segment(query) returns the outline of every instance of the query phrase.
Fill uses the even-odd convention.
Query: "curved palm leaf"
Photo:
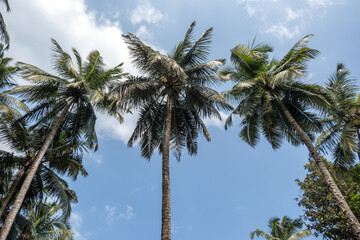
[[[299,218],[293,220],[285,215],[282,219],[275,217],[270,219],[268,225],[271,233],[267,233],[263,230],[257,229],[250,234],[252,240],[255,236],[259,238],[263,238],[269,240],[300,240],[306,237],[311,235],[311,233],[308,229],[303,230],[299,230],[303,225],[303,221]]]

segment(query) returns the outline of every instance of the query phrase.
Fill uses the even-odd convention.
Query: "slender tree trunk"
[[[170,141],[171,125],[172,105],[170,92],[168,95],[166,109],[166,115],[165,126],[163,146],[162,161],[162,217],[161,240],[171,240],[171,212],[170,189],[170,180],[169,161]]]
[[[25,169],[23,169],[23,170],[19,172],[12,184],[4,199],[1,200],[0,213],[0,215],[1,217],[6,207],[9,203],[10,201],[13,197],[16,191],[18,185],[20,181],[24,175],[25,173]]]
[[[357,240],[360,240],[360,224],[348,205],[341,192],[337,186],[320,155],[315,147],[307,135],[298,124],[295,120],[292,115],[284,104],[279,98],[276,94],[272,93],[272,95],[277,103],[280,107],[284,113],[286,117],[310,152],[328,187],[333,195],[335,200],[345,216],[349,225],[351,226],[351,230]]]
[[[40,164],[42,159],[46,152],[55,135],[67,113],[70,107],[73,103],[75,99],[71,99],[64,108],[56,122],[51,131],[45,140],[42,146],[31,165],[28,173],[25,179],[17,196],[9,214],[6,219],[0,232],[0,240],[6,240],[7,237],[10,231],[16,217],[22,205],[24,199],[32,181],[34,176],[35,175]]]

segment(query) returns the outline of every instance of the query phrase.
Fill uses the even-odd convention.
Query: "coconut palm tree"
[[[282,219],[275,217],[270,219],[268,224],[270,232],[271,233],[267,233],[263,230],[257,229],[251,233],[251,239],[254,239],[255,236],[259,238],[263,238],[269,240],[300,240],[305,238],[311,235],[311,233],[308,229],[303,230],[299,230],[303,225],[303,221],[299,218],[293,220],[285,215]]]
[[[317,55],[319,51],[307,47],[307,42],[312,35],[307,35],[294,45],[280,61],[274,60],[269,60],[269,54],[273,49],[266,45],[254,45],[250,46],[240,45],[231,50],[231,60],[234,65],[225,69],[222,73],[237,83],[227,94],[229,99],[235,101],[238,105],[227,120],[226,126],[230,126],[232,122],[232,115],[240,115],[243,119],[241,123],[242,128],[240,134],[241,138],[252,146],[256,144],[259,138],[261,131],[274,148],[278,148],[283,138],[294,144],[304,143],[314,160],[331,192],[349,222],[356,237],[360,240],[360,224],[352,212],[341,193],[317,150],[312,142],[313,137],[312,133],[321,131],[318,117],[307,109],[323,109],[329,105],[321,95],[322,88],[315,85],[305,84],[299,80],[304,76],[307,67],[306,63]]]
[[[5,49],[7,49],[9,46],[10,39],[6,26],[5,22],[1,13],[0,11],[0,37],[1,39],[6,45]],[[6,5],[6,9],[8,13],[11,10],[9,5],[8,0],[0,0]]]
[[[68,220],[61,213],[62,207],[54,203],[49,203],[46,198],[40,202],[32,202],[24,212],[24,216],[27,220],[23,226],[20,226],[17,235],[17,239],[28,240],[38,239],[45,240],[73,240],[72,234]]]
[[[318,138],[316,145],[319,149],[321,151],[325,153],[331,152],[333,156],[335,165],[342,167],[349,167],[354,163],[356,156],[360,154],[359,150],[360,138],[360,99],[356,91],[357,87],[354,79],[350,77],[350,71],[342,64],[338,64],[336,72],[332,75],[329,78],[323,93],[329,103],[331,103],[328,109],[328,115],[326,120],[328,127]]]
[[[97,139],[95,131],[95,124],[96,120],[95,109],[106,112],[114,116],[121,122],[122,117],[119,111],[119,106],[109,105],[110,102],[105,92],[108,83],[113,80],[121,78],[124,75],[121,68],[122,64],[117,65],[113,68],[106,70],[103,60],[98,51],[92,51],[84,62],[76,49],[72,49],[75,56],[77,68],[74,64],[70,55],[64,51],[56,41],[52,39],[54,63],[53,65],[59,76],[52,75],[30,64],[22,63],[17,64],[23,78],[36,84],[34,85],[16,87],[12,92],[17,94],[26,101],[36,105],[29,113],[23,115],[23,119],[30,121],[36,121],[35,127],[51,120],[53,124],[50,131],[41,148],[36,155],[8,216],[0,233],[0,240],[5,240],[17,214],[20,209],[26,194],[34,177],[43,157],[57,132],[62,126],[67,125],[71,126],[73,137],[80,135],[92,148],[97,149]]]
[[[63,129],[64,131],[58,132],[43,159],[32,183],[25,199],[25,203],[33,200],[42,199],[45,191],[51,197],[58,200],[65,211],[63,213],[69,217],[71,209],[70,202],[77,202],[77,198],[75,192],[69,189],[67,182],[62,179],[59,175],[66,175],[75,181],[80,172],[83,176],[87,176],[87,172],[82,165],[82,156],[81,152],[86,149],[86,143],[79,139],[75,143],[70,133],[70,129]],[[4,191],[0,200],[0,216],[2,216],[5,209],[9,207],[14,200],[17,191],[25,177],[34,157],[40,148],[49,131],[49,126],[46,125],[36,129],[29,127],[22,121],[13,121],[13,124],[1,125],[0,132],[2,143],[9,147],[14,152],[0,151],[0,165],[4,172],[8,173],[1,181],[5,186],[3,187]],[[15,171],[18,174],[14,175]]]
[[[169,171],[169,154],[172,149],[179,160],[183,147],[186,147],[190,155],[197,153],[197,137],[201,131],[209,142],[211,137],[201,118],[206,117],[221,117],[217,109],[231,109],[222,95],[208,87],[219,82],[219,78],[216,74],[217,68],[224,63],[224,59],[206,62],[211,41],[212,28],[205,31],[198,40],[194,40],[193,33],[195,22],[193,22],[187,32],[183,41],[179,43],[171,54],[166,55],[154,50],[143,42],[136,36],[132,34],[125,35],[124,38],[129,47],[133,62],[144,75],[140,77],[129,77],[127,81],[113,84],[111,94],[122,102],[126,100],[129,106],[138,106],[140,113],[135,129],[128,143],[129,147],[140,139],[141,155],[149,159],[154,151],[158,148],[162,156],[162,217],[161,240],[171,240],[170,180]]]

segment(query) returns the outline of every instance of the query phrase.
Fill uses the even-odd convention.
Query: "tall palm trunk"
[[[341,192],[337,186],[320,155],[315,147],[307,135],[298,124],[295,120],[292,115],[284,104],[279,98],[276,94],[272,93],[271,94],[284,113],[289,122],[294,128],[297,133],[310,152],[327,185],[334,197],[338,205],[344,214],[346,218],[348,223],[351,227],[351,230],[357,240],[360,240],[360,224],[348,205]]]
[[[171,240],[171,212],[170,189],[170,179],[169,158],[170,144],[171,122],[172,109],[171,102],[171,95],[169,90],[166,107],[166,116],[165,123],[164,140],[163,144],[162,163],[162,221],[161,236],[161,240]]]
[[[9,203],[10,201],[13,197],[15,193],[20,181],[24,175],[25,173],[25,169],[23,169],[23,170],[19,172],[15,179],[10,187],[10,188],[5,197],[1,201],[0,211],[0,215],[1,217],[5,209]]]
[[[10,212],[6,219],[0,232],[0,240],[6,240],[7,237],[10,231],[16,217],[22,205],[24,199],[32,181],[34,176],[36,173],[41,161],[60,126],[68,111],[70,107],[74,102],[74,99],[72,99],[67,102],[67,104],[60,115],[52,129],[47,137],[38,153],[30,167],[28,174],[25,179],[17,196]]]

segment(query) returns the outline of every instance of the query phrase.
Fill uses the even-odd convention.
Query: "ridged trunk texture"
[[[67,113],[70,107],[73,103],[75,99],[71,99],[67,104],[60,115],[56,122],[51,131],[45,140],[42,146],[30,167],[30,168],[26,177],[17,196],[9,214],[6,219],[0,232],[0,240],[6,240],[7,237],[10,231],[16,217],[22,205],[24,199],[32,181],[34,176],[37,171],[42,159],[46,152],[55,135]]]
[[[161,240],[171,240],[171,212],[170,189],[170,177],[169,160],[170,144],[171,122],[172,109],[171,96],[172,95],[168,94],[166,109],[166,115],[164,135],[163,149],[162,158],[162,221],[161,236]]]
[[[21,170],[23,171],[20,171],[14,180],[10,188],[5,197],[1,201],[0,211],[0,215],[1,217],[3,213],[8,204],[15,194],[17,188],[20,181],[24,175],[25,173],[25,169]]]
[[[356,239],[360,240],[360,224],[348,205],[341,192],[337,186],[335,182],[327,168],[321,156],[307,135],[298,124],[295,120],[292,115],[284,104],[279,98],[276,94],[272,93],[272,95],[277,103],[280,107],[284,113],[290,124],[292,125],[299,136],[308,149],[322,175],[324,180],[334,197],[338,205],[344,214],[347,220]]]

